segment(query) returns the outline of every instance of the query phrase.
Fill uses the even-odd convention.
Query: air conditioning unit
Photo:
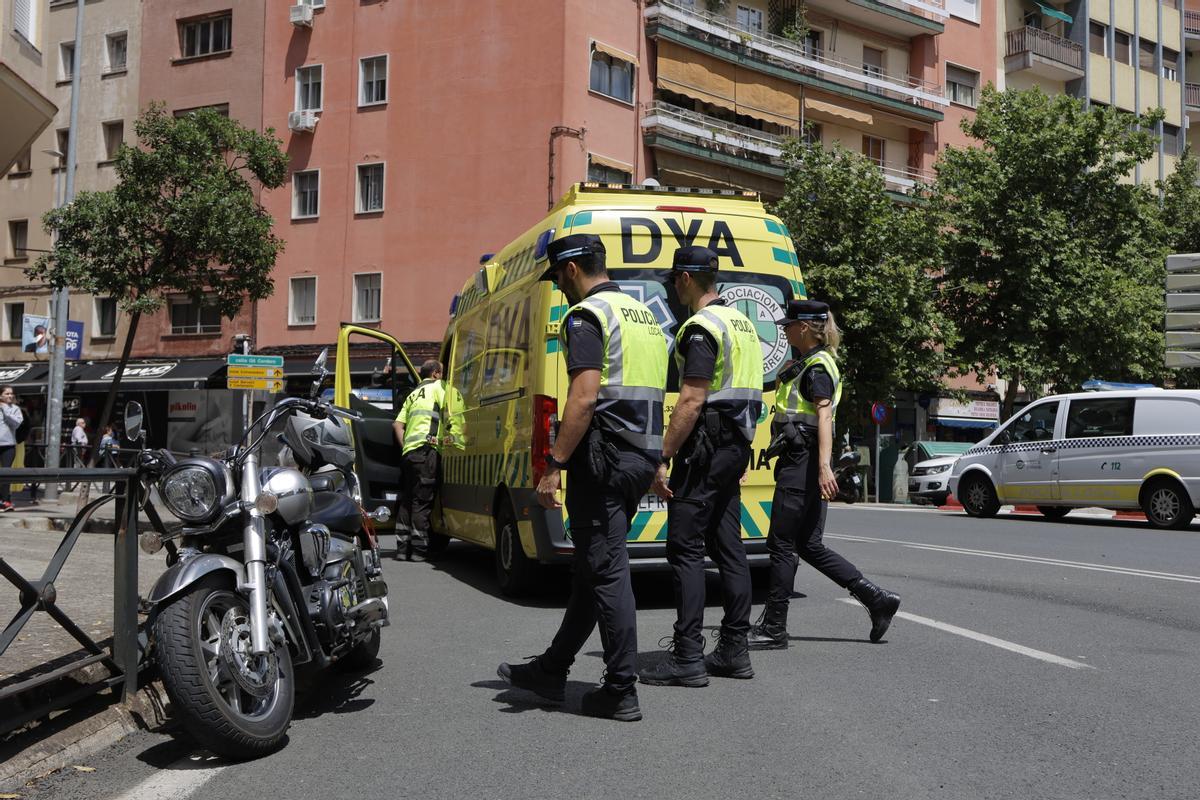
[[[313,7],[306,3],[300,3],[289,8],[289,18],[292,25],[299,26],[312,27],[314,15]]]
[[[308,110],[297,111],[289,112],[288,119],[288,129],[294,132],[310,132],[314,131],[320,117],[316,111]]]

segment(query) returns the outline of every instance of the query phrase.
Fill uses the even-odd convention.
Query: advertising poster
[[[83,336],[83,321],[68,320],[66,333],[65,356],[66,360],[78,360],[81,356]]]
[[[195,391],[169,391],[168,410],[168,448],[178,454],[210,455],[227,449],[233,442],[232,426],[234,393],[222,390]]]
[[[25,353],[47,354],[49,350],[50,324],[50,318],[46,316],[24,314],[22,321],[22,348]]]

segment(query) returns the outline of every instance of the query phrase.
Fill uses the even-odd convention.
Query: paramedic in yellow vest
[[[786,621],[799,558],[851,593],[868,609],[872,623],[870,641],[879,642],[899,607],[901,597],[870,582],[854,565],[822,544],[827,502],[837,494],[837,482],[832,469],[833,417],[842,392],[841,377],[836,358],[841,333],[827,304],[816,300],[791,301],[781,321],[796,359],[780,370],[776,392],[776,407],[772,425],[772,449],[778,444],[782,450],[775,463],[775,487],[767,545],[771,563],[768,599],[762,616],[750,633],[750,649],[785,649],[788,645]]]
[[[547,651],[524,664],[500,664],[498,674],[512,685],[557,702],[563,701],[568,670],[598,625],[606,670],[602,684],[582,696],[581,711],[586,715],[633,722],[642,718],[636,687],[636,619],[626,542],[639,502],[648,491],[661,457],[665,387],[668,361],[665,334],[651,311],[608,279],[605,247],[597,235],[573,234],[551,242],[547,250],[549,265],[541,279],[553,281],[572,305],[564,316],[559,335],[570,379],[558,429],[537,488],[538,501],[546,508],[557,508],[562,471],[568,471],[565,500],[574,555],[574,572],[571,594],[559,629]]]
[[[429,541],[431,516],[437,490],[440,444],[445,436],[442,417],[445,411],[446,395],[441,362],[429,360],[423,363],[419,371],[421,382],[407,397],[394,424],[395,435],[402,448],[401,465],[401,484],[398,498],[396,520],[397,546],[395,558],[420,561],[425,559]]]
[[[752,585],[741,533],[741,481],[751,460],[751,445],[762,408],[763,357],[761,343],[753,323],[721,298],[717,291],[718,255],[702,245],[676,249],[669,279],[680,302],[693,312],[675,334],[675,357],[679,378],[679,396],[664,437],[663,456],[652,489],[668,503],[667,558],[673,574],[678,613],[668,657],[641,672],[640,681],[652,685],[706,686],[710,675],[746,679],[754,677],[747,646],[750,623]],[[724,612],[714,652],[704,656],[705,551],[720,571]]]

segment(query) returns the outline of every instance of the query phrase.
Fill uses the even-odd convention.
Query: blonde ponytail
[[[817,334],[822,344],[836,359],[842,336],[842,331],[837,325],[833,311],[830,310],[824,325],[824,329]]]

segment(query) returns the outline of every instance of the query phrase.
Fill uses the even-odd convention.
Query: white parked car
[[[909,473],[908,490],[909,498],[917,502],[928,502],[939,506],[944,505],[950,493],[948,482],[953,465],[960,456],[973,446],[969,443],[934,441],[925,440],[914,443],[912,452],[907,457],[912,466]]]
[[[952,471],[948,486],[971,516],[993,516],[1003,503],[1035,504],[1047,518],[1061,518],[1073,508],[1098,506],[1113,509],[1143,509],[1151,523],[1160,528],[1183,528],[1190,524],[1200,503],[1200,391],[1147,389],[1132,391],[1090,392],[1052,396],[1033,402],[958,459]]]

